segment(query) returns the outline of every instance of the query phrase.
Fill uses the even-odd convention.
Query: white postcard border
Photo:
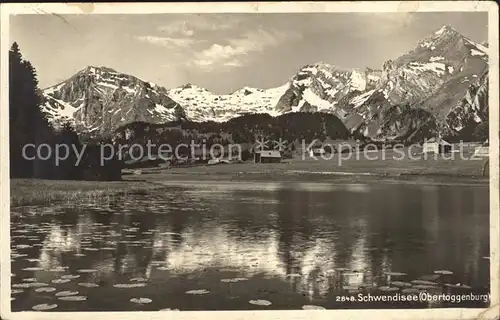
[[[1,260],[0,305],[1,317],[7,319],[104,319],[110,317],[116,317],[122,319],[138,319],[146,317],[150,319],[162,319],[166,317],[178,319],[256,319],[307,319],[337,317],[352,319],[375,318],[387,319],[391,318],[404,319],[492,319],[499,314],[499,296],[500,292],[499,279],[500,272],[499,265],[499,158],[499,77],[498,6],[494,1],[403,1],[399,2],[284,2],[266,3],[262,2],[230,3],[86,3],[75,4],[51,3],[2,4],[0,9],[1,37],[1,84],[0,135],[0,202],[2,213],[0,217],[1,226],[0,239]],[[8,61],[9,35],[9,16],[17,14],[153,14],[170,13],[274,13],[315,12],[434,12],[437,11],[449,12],[480,11],[489,12],[488,26],[489,58],[490,173],[490,247],[491,307],[487,309],[475,309],[369,310],[365,309],[335,310],[263,311],[141,312],[10,312],[10,207],[8,139]]]

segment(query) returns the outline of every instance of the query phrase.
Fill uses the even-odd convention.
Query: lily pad
[[[52,292],[56,291],[56,288],[52,287],[42,287],[35,289],[35,292],[40,292],[38,293],[45,292]]]
[[[380,291],[385,292],[394,292],[399,290],[401,288],[396,287],[382,286],[378,288]]]
[[[44,269],[40,267],[26,267],[28,268],[24,268],[21,270],[26,271],[43,271]]]
[[[418,285],[413,286],[414,289],[425,290],[433,289],[437,289],[438,288],[437,286],[429,285],[420,284]]]
[[[439,279],[440,275],[436,274],[432,275],[425,275],[419,278],[419,279],[427,281],[433,281]]]
[[[12,289],[11,292],[11,294],[16,294],[24,292],[24,290],[20,289]]]
[[[350,269],[342,267],[337,267],[339,268],[335,268],[335,270],[341,272],[345,271],[349,271]]]
[[[95,269],[80,269],[75,272],[82,273],[94,273],[99,271]]]
[[[247,281],[248,279],[249,278],[240,277],[236,277],[238,278],[234,278],[234,280],[239,281]]]
[[[146,285],[146,283],[129,283],[127,284],[117,284],[113,285],[113,287],[118,288],[130,288],[145,287]]]
[[[453,273],[452,271],[446,270],[438,270],[434,271],[435,274],[446,275],[452,275]]]
[[[27,282],[37,282],[37,279],[35,278],[25,278],[23,279],[22,280],[22,281]]]
[[[287,274],[286,277],[292,278],[301,277],[301,275],[299,274],[293,273],[291,274]]]
[[[386,275],[395,276],[403,276],[407,275],[407,273],[399,272],[385,272]]]
[[[435,282],[424,280],[414,280],[410,282],[415,285],[423,285],[431,286],[435,286],[439,285]]]
[[[185,292],[186,294],[199,295],[207,294],[211,291],[209,291],[205,289],[198,289],[196,290],[190,290]]]
[[[62,291],[57,293],[56,292],[55,296],[60,297],[69,296],[73,296],[78,295],[79,292],[77,291]]]
[[[250,300],[249,303],[253,305],[264,306],[270,306],[272,303],[269,301],[260,299],[258,300]]]
[[[363,273],[359,272],[346,272],[342,273],[342,276],[351,277],[358,277],[363,276]]]
[[[390,284],[398,287],[411,287],[412,285],[411,283],[400,281],[394,281],[390,282]]]
[[[152,302],[152,300],[148,298],[133,298],[129,300],[131,301],[130,302],[136,303],[139,304],[147,304]]]
[[[75,279],[80,278],[80,275],[63,275],[59,278],[64,279]]]
[[[138,277],[134,278],[131,278],[130,281],[133,282],[145,282],[149,280],[144,278]]]
[[[24,283],[12,284],[12,287],[15,288],[27,288],[40,287],[47,286],[49,285],[45,283],[31,282],[28,282]]]
[[[359,290],[359,287],[357,286],[353,286],[348,285],[341,287],[345,290],[353,291],[358,290]]]
[[[53,309],[58,307],[58,305],[56,304],[39,304],[32,307],[32,309],[36,311],[44,311]]]
[[[33,246],[24,244],[20,244],[15,247],[18,249],[25,249],[30,248]]]
[[[471,286],[466,285],[458,283],[456,284],[445,284],[446,287],[454,288],[459,289],[471,289]]]
[[[63,296],[58,298],[59,300],[68,301],[83,301],[87,300],[87,297],[85,296]]]
[[[230,278],[228,279],[222,279],[219,281],[226,283],[235,283],[241,281],[245,281],[249,279],[245,278]]]
[[[99,287],[99,285],[94,283],[78,283],[79,286],[90,288]]]
[[[170,269],[167,267],[162,266],[155,268],[160,271],[166,271]]]
[[[325,308],[320,306],[310,305],[303,305],[302,308],[304,310],[325,310]]]
[[[417,294],[421,291],[416,288],[405,288],[400,292],[407,294]]]
[[[71,281],[70,279],[55,279],[51,281],[52,283],[56,284],[60,284],[67,283]]]

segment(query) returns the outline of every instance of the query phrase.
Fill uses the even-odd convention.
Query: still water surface
[[[206,310],[336,308],[458,307],[454,303],[341,302],[339,297],[354,296],[432,293],[489,293],[489,192],[487,186],[353,185],[254,183],[182,183],[149,194],[117,197],[104,201],[79,204],[56,204],[45,207],[21,207],[12,209],[11,227],[13,311],[30,310],[34,307],[53,311]],[[485,303],[467,302],[458,306],[483,307]]]

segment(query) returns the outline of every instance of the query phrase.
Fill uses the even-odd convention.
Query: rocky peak
[[[179,87],[182,89],[189,89],[193,88],[194,85],[191,83],[187,83]]]
[[[459,35],[461,34],[449,25],[445,25],[438,30],[434,32],[434,35],[437,37],[449,37]]]
[[[136,121],[141,121],[157,123],[175,120],[183,115],[177,104],[168,95],[166,89],[141,80],[133,76],[121,73],[111,68],[103,67],[88,66],[78,72],[67,80],[43,91],[45,101],[41,108],[47,115],[50,122],[59,124],[67,121],[80,131],[97,131],[103,133],[113,130],[123,124]]]

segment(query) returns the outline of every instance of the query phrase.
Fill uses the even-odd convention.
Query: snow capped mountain
[[[182,110],[175,101],[169,98],[165,89],[149,82],[145,82],[135,77],[120,73],[110,68],[89,66],[65,81],[43,91],[44,102],[40,109],[47,114],[49,120],[56,126],[64,122],[69,122],[80,130],[91,131],[97,130],[101,132],[115,129],[123,124],[135,121],[142,121],[154,123],[160,123],[174,120],[182,116]]]
[[[451,109],[466,92],[470,84],[468,78],[481,76],[488,68],[487,48],[471,41],[449,26],[445,26],[426,39],[419,42],[416,48],[394,60],[389,60],[384,63],[381,77],[374,89],[344,102],[345,122],[350,128],[372,138],[376,137],[399,136],[405,132],[398,132],[400,126],[389,126],[384,116],[386,110],[392,106],[405,105],[421,108],[436,117],[437,121],[444,119]],[[386,128],[393,128],[392,132],[385,131],[382,127],[382,123],[386,123]]]
[[[336,113],[336,106],[343,97],[353,92],[362,92],[373,87],[380,77],[380,72],[368,69],[364,71],[354,70],[344,70],[325,63],[320,63],[312,65],[307,65],[300,69],[298,73],[291,78],[289,88],[280,99],[275,109],[280,113],[289,112],[315,112],[319,111],[324,112]]]
[[[273,109],[281,96],[288,87],[288,84],[280,87],[268,89],[260,89],[245,87],[234,92],[228,95],[219,95],[212,93],[205,89],[192,84],[187,84],[180,87],[168,90],[168,95],[182,106],[188,119],[197,122],[210,121],[223,122],[246,113],[267,113],[274,116],[279,114]]]
[[[322,62],[304,66],[281,86],[269,89],[244,87],[230,94],[218,95],[191,83],[169,90],[108,68],[88,67],[62,83],[44,90],[45,102],[42,108],[54,124],[69,121],[82,130],[106,132],[133,121],[158,123],[181,119],[199,122],[211,121],[223,122],[248,113],[265,113],[275,116],[291,112],[323,112],[335,114],[352,133],[362,134],[373,139],[416,139],[426,132],[431,133],[438,131],[453,135],[487,119],[487,86],[488,52],[487,43],[478,44],[465,37],[449,26],[444,26],[428,37],[417,43],[414,49],[392,60],[387,60],[379,70],[369,69],[344,69]]]

